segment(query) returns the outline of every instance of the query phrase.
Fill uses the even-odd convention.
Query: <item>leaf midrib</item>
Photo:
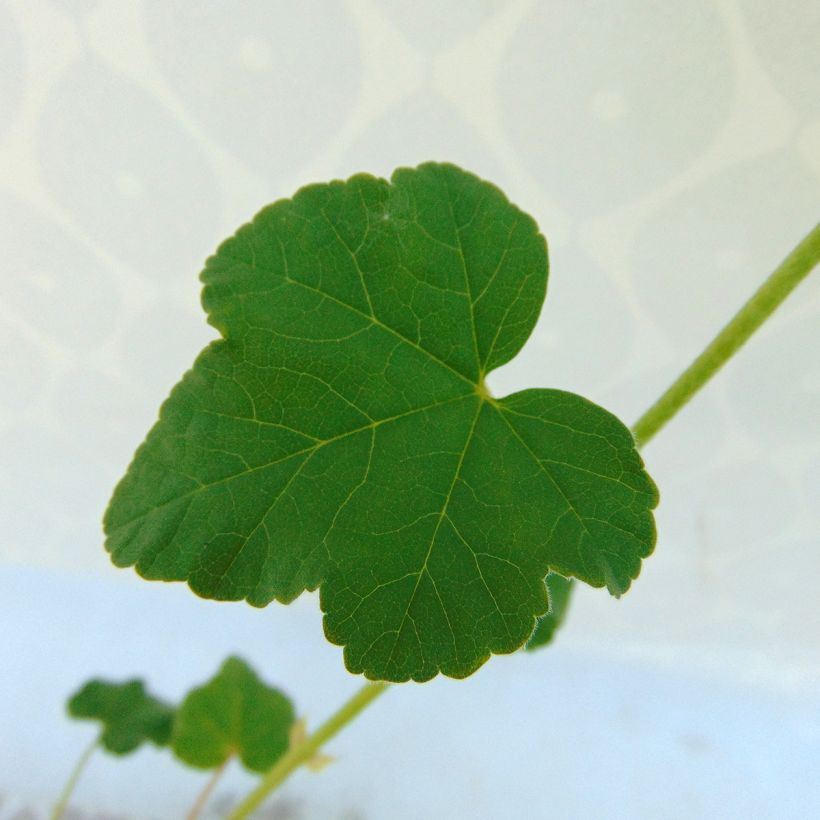
[[[434,580],[428,570],[427,566],[435,545],[441,525],[447,514],[454,489],[460,476],[466,454],[469,449],[478,421],[485,403],[484,399],[479,398],[478,405],[461,452],[447,495],[444,501],[435,527],[430,539],[430,543],[422,565],[418,571],[415,584],[400,624],[396,632],[396,637],[387,662],[388,667],[392,662],[398,643],[419,589],[423,575],[426,571],[432,582],[446,619],[449,626],[449,616],[439,595]],[[458,661],[458,653],[456,649],[456,657]]]

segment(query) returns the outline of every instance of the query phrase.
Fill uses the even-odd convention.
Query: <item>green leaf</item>
[[[146,692],[142,681],[134,680],[121,684],[100,680],[91,680],[69,699],[67,707],[69,713],[73,718],[97,720],[102,724],[101,745],[108,751],[117,755],[125,755],[137,749],[142,743],[149,741],[160,747],[169,745],[174,709]]]
[[[282,692],[263,683],[243,660],[233,657],[224,662],[217,675],[204,685],[191,691],[180,706],[174,725],[172,748],[177,758],[192,766],[205,769],[217,767],[235,754],[248,769],[260,773],[268,770],[289,747],[289,732],[295,720],[293,704]]]
[[[529,390],[496,400],[486,391],[484,376],[517,354],[537,321],[547,286],[547,247],[534,222],[493,186],[451,165],[428,164],[395,172],[390,182],[365,175],[307,188],[264,209],[210,258],[202,275],[208,319],[225,337],[207,347],[167,400],[155,425],[114,494],[104,521],[112,560],[150,579],[185,580],[198,595],[264,606],[274,599],[285,602],[320,586],[326,636],[345,648],[346,667],[374,679],[424,681],[439,673],[467,677],[493,653],[509,653],[525,643],[548,605],[544,579],[550,569],[623,594],[653,548],[656,489],[644,470],[630,433],[614,416],[577,395],[555,390]]]
[[[526,645],[526,649],[531,651],[546,646],[551,642],[556,631],[562,624],[569,606],[573,584],[572,579],[567,579],[556,573],[550,573],[545,580],[549,597],[550,607],[548,612],[539,618],[534,632],[530,637]]]

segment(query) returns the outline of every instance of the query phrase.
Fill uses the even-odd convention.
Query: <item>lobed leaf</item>
[[[69,699],[67,706],[70,716],[79,719],[95,720],[103,724],[100,739],[102,747],[115,755],[125,755],[132,752],[145,742],[150,742],[159,747],[169,745],[175,709],[145,692],[143,681],[135,680],[120,684],[101,680],[91,680]]]
[[[289,732],[295,721],[294,707],[288,697],[278,690],[263,683],[243,660],[233,657],[226,660],[215,677],[202,686],[191,690],[179,708],[174,725],[172,747],[177,758],[192,766],[207,769],[219,766],[235,754],[250,771],[266,772],[289,747]]]
[[[493,186],[451,165],[430,164],[396,171],[389,181],[365,175],[302,189],[292,198],[267,207],[221,246],[203,270],[203,305],[223,337],[206,348],[174,390],[115,493],[105,517],[106,545],[117,566],[133,566],[146,579],[186,581],[199,596],[264,606],[320,587],[326,636],[344,648],[347,668],[373,679],[424,681],[438,674],[467,677],[493,653],[510,653],[526,642],[549,605],[544,580],[550,570],[622,594],[655,544],[652,510],[658,498],[627,429],[610,413],[572,393],[532,389],[496,400],[486,391],[484,376],[519,352],[538,318],[547,282],[547,247],[534,222]]]

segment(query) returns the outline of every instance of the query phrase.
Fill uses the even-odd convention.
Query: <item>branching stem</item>
[[[632,429],[638,448],[647,444],[672,417],[676,415],[753,334],[820,261],[820,222],[784,260],[698,357],[638,420]],[[263,778],[256,788],[229,816],[228,820],[242,820],[253,811],[298,768],[312,759],[325,743],[333,737],[384,691],[391,684],[368,682],[314,733],[288,751]]]
[[[379,682],[368,682],[358,690],[351,698],[311,735],[289,749],[263,778],[259,784],[251,793],[229,816],[229,820],[239,820],[246,817],[263,803],[265,799],[298,768],[312,759],[323,745],[334,736],[389,687],[390,684]]]

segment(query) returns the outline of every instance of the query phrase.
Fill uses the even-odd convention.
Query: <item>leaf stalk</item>
[[[77,761],[69,776],[54,808],[51,815],[51,820],[59,820],[63,815],[67,807],[78,781],[94,751],[98,748],[100,741],[100,737],[95,737],[92,743],[86,748]]]
[[[223,762],[216,767],[198,795],[194,803],[187,816],[187,820],[197,820],[210,799],[214,789],[234,755],[228,755]]]
[[[639,447],[648,443],[694,396],[748,340],[820,261],[820,223],[818,223],[792,251],[692,363],[636,422],[632,430]]]

